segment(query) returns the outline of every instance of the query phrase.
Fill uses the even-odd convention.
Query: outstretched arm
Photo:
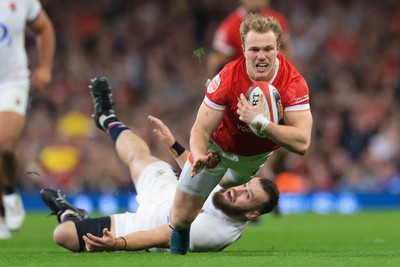
[[[160,248],[169,248],[169,244],[171,229],[168,224],[164,224],[151,230],[145,231],[139,231],[128,234],[123,237],[115,237],[107,228],[103,229],[103,237],[98,237],[93,235],[89,233],[83,236],[85,243],[86,251],[89,252],[112,251],[118,251],[122,250],[131,251],[135,251],[144,250],[157,247]]]
[[[183,148],[184,152],[179,156],[177,152],[172,146],[177,142],[167,126],[159,119],[153,116],[149,115],[148,118],[155,128],[153,129],[153,133],[158,137],[159,141],[168,147],[171,154],[175,159],[180,167],[182,168],[186,161],[189,151]],[[219,185],[225,188],[238,185],[230,180],[225,174]]]
[[[154,125],[153,133],[158,137],[159,141],[168,147],[170,152],[174,157],[178,164],[180,168],[182,168],[186,161],[189,151],[184,148],[178,143],[177,142],[169,129],[161,120],[153,116],[149,115],[148,117],[149,121]]]

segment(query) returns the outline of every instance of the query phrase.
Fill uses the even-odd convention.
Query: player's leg
[[[179,183],[175,195],[173,205],[170,211],[170,222],[172,229],[170,244],[172,254],[179,254],[183,255],[187,253],[190,241],[190,226],[197,216],[209,194],[219,182],[226,171],[224,164],[219,164],[213,169],[204,169],[193,177],[191,177],[191,164],[188,160],[183,169],[179,179]]]
[[[4,206],[5,220],[8,229],[15,230],[21,228],[25,217],[25,213],[20,195],[17,190],[18,165],[17,152],[17,147],[25,122],[25,117],[17,113],[8,111],[0,112],[0,175],[1,179],[3,196],[2,197],[2,202]]]
[[[90,86],[94,104],[94,115],[93,115],[96,126],[100,129],[108,133],[115,144],[116,150],[121,160],[129,166],[133,182],[136,185],[139,176],[145,167],[154,162],[159,160],[151,155],[149,147],[144,140],[133,132],[117,118],[115,111],[113,108],[112,89],[106,77],[95,77]]]
[[[76,226],[75,228],[75,223],[79,222],[88,218],[88,214],[85,210],[77,208],[68,202],[59,190],[55,190],[47,188],[40,190],[40,195],[42,199],[52,212],[51,214],[56,215],[57,219],[60,224],[56,227],[53,233],[53,238],[55,242],[59,245],[64,247],[72,251],[80,251],[83,242],[82,238],[79,238],[78,232]]]
[[[71,220],[60,223],[53,231],[53,239],[55,243],[73,252],[82,252],[86,251],[85,247],[85,243],[82,237],[87,234],[90,233],[96,236],[101,237],[103,236],[103,229],[105,228],[110,229],[111,232],[115,232],[113,220],[113,216],[107,216],[103,217],[95,218],[90,218],[79,220],[71,221]]]

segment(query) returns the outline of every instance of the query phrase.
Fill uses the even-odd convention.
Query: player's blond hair
[[[274,17],[267,17],[257,14],[249,13],[246,18],[241,24],[240,28],[240,32],[242,44],[244,47],[244,41],[246,36],[250,31],[254,31],[258,33],[265,33],[271,31],[276,35],[277,39],[277,47],[279,47],[282,34],[282,28],[278,20]]]

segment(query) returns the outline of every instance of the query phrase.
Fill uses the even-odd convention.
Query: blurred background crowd
[[[149,114],[157,116],[169,126],[179,142],[187,147],[190,129],[194,121],[197,109],[204,97],[206,74],[206,57],[211,48],[212,39],[217,26],[239,4],[236,0],[153,0],[139,1],[129,0],[69,1],[41,0],[54,25],[58,37],[52,85],[40,92],[33,92],[28,121],[20,148],[22,160],[20,185],[23,190],[31,191],[50,186],[73,192],[89,191],[102,192],[116,192],[132,187],[127,168],[117,158],[112,142],[106,134],[95,128],[91,118],[93,107],[88,87],[91,78],[98,75],[107,75],[113,87],[117,113],[120,119],[146,139],[154,154],[176,166],[167,149],[157,141],[147,120]],[[309,84],[314,122],[312,146],[304,157],[285,152],[274,166],[265,165],[265,173],[279,180],[283,191],[352,191],[358,193],[383,192],[400,193],[400,4],[398,0],[369,1],[357,0],[272,0],[271,6],[285,15],[288,20],[294,57],[294,64]],[[35,65],[34,42],[27,36],[27,46],[31,56],[31,63]],[[205,54],[200,57],[193,55],[202,48]]]

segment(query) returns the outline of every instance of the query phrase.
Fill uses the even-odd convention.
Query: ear
[[[243,53],[245,52],[245,48],[243,44],[241,45]]]
[[[258,211],[250,211],[246,212],[245,216],[248,221],[249,219],[249,221],[257,219],[260,215],[260,212]]]

